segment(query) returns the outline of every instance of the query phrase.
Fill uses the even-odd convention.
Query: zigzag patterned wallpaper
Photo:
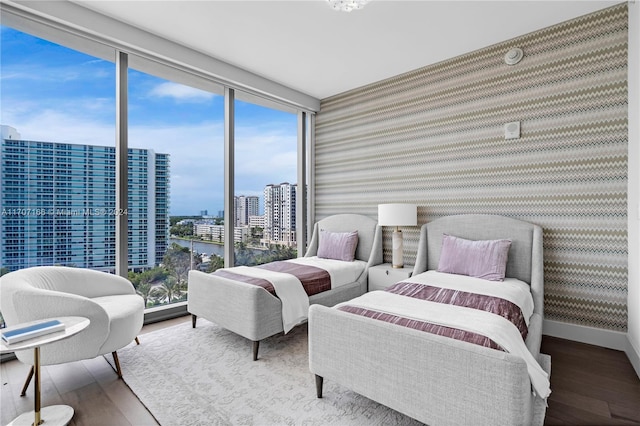
[[[419,225],[445,215],[469,213],[501,214],[539,224],[544,228],[545,278],[545,315],[547,319],[618,331],[627,331],[627,5],[622,4],[324,100],[316,120],[315,177],[316,220],[332,214],[354,212],[376,217],[378,203],[409,202],[418,204]],[[403,228],[405,240],[405,263],[414,264],[420,227]],[[521,62],[511,67],[503,62],[504,54],[512,47],[521,47],[525,55]],[[521,138],[504,140],[504,123],[521,121]],[[391,260],[391,229],[384,228],[385,261]],[[416,48],[430,48],[417,43]]]

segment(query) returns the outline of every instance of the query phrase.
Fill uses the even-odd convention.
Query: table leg
[[[34,376],[35,398],[34,409],[35,415],[34,426],[38,426],[42,423],[41,416],[41,409],[40,376],[41,372],[40,365],[40,349],[37,345],[34,349]]]
[[[55,405],[41,408],[41,381],[40,348],[35,346],[34,351],[34,411],[22,414],[11,422],[8,426],[38,426],[44,424],[46,419],[46,425],[53,426],[66,426],[73,417],[74,411],[72,407],[65,405]]]

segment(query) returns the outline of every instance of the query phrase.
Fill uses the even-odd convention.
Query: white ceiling
[[[484,47],[619,3],[615,1],[407,1],[373,0],[361,10],[346,13],[332,10],[324,0],[287,1],[117,1],[73,0],[75,3],[252,72],[316,98],[321,99]]]

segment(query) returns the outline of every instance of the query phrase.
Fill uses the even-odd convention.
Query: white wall
[[[629,14],[629,42],[628,46],[629,56],[628,80],[629,102],[628,181],[628,234],[629,254],[628,277],[628,341],[626,352],[634,367],[640,377],[640,121],[640,2],[628,2]]]

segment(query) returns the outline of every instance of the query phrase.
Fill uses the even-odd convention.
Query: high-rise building
[[[41,265],[68,265],[108,271],[115,270],[115,217],[126,213],[128,221],[128,263],[130,269],[143,269],[155,266],[161,262],[167,247],[169,236],[169,156],[144,149],[128,149],[128,208],[116,212],[115,199],[115,147],[98,146],[23,140],[15,129],[3,125],[0,154],[0,267],[14,270]]]
[[[235,219],[234,226],[245,226],[249,225],[249,216],[255,216],[259,214],[259,197],[255,196],[247,196],[241,195],[239,196],[235,196],[234,199]]]
[[[265,205],[264,220],[264,233],[263,242],[267,244],[280,244],[290,246],[296,246],[296,209],[297,185],[284,182],[277,185],[269,184],[264,189],[264,201]]]

